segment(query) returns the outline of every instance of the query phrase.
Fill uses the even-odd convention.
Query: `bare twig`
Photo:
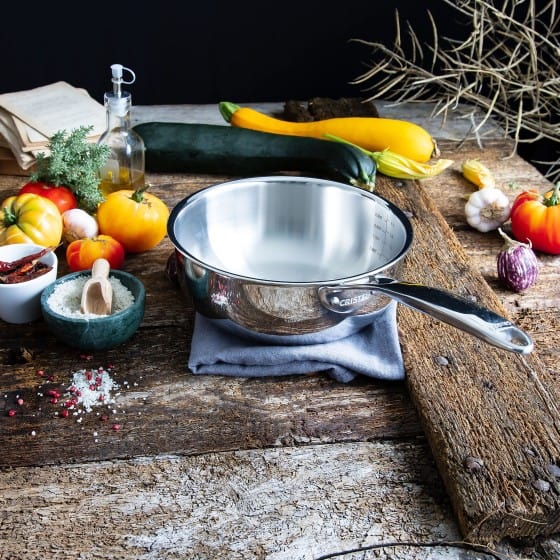
[[[514,141],[513,154],[521,143],[531,143],[545,139],[560,147],[560,77],[558,73],[560,54],[560,17],[556,12],[556,0],[549,0],[543,4],[537,0],[441,0],[471,22],[470,35],[464,41],[439,37],[436,22],[428,11],[434,42],[429,46],[422,43],[411,25],[406,26],[411,53],[407,53],[397,12],[397,35],[392,48],[378,42],[354,39],[372,48],[376,57],[367,71],[354,80],[353,84],[376,84],[367,89],[369,100],[386,99],[399,103],[412,101],[435,102],[437,107],[433,116],[446,116],[448,111],[462,102],[483,109],[482,121],[473,126],[470,133],[480,142],[479,130],[491,117]],[[551,166],[546,177],[560,177],[560,161],[543,163]]]

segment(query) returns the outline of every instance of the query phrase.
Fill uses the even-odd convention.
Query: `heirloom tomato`
[[[76,208],[78,205],[77,199],[72,190],[63,186],[56,186],[41,182],[30,182],[22,186],[18,194],[31,193],[45,197],[54,202],[61,214],[65,211],[71,209]]]
[[[518,195],[513,203],[510,215],[512,233],[517,240],[523,242],[529,241],[533,249],[546,253],[556,255],[560,254],[560,182],[558,182],[553,189],[542,195],[535,191],[525,191]]]
[[[127,252],[138,253],[151,249],[163,239],[166,233],[169,210],[163,201],[150,193],[145,192],[149,185],[136,190],[119,190],[108,195],[104,202],[99,205],[97,212],[97,218],[100,232],[111,236],[121,242]]]
[[[125,252],[124,248],[120,242],[110,236],[101,234],[95,237],[76,240],[72,242],[67,246],[66,253],[66,259],[70,270],[74,272],[77,271],[91,269],[93,262],[99,258],[105,258],[109,263],[111,268],[116,269],[120,269],[124,263],[125,257]]]
[[[61,241],[63,228],[62,217],[55,203],[44,197],[31,193],[25,193],[19,195],[11,196],[4,200],[0,208],[0,245],[19,243],[32,243],[47,247],[57,247]]]

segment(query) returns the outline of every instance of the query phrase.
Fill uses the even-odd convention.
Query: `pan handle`
[[[384,277],[375,277],[366,284],[351,284],[320,287],[318,295],[322,305],[331,311],[344,314],[352,314],[375,292],[380,292],[401,303],[438,319],[473,335],[496,347],[521,354],[529,354],[535,345],[528,335],[505,318],[470,300],[441,289],[396,280]]]

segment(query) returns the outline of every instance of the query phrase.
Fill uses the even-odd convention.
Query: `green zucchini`
[[[252,176],[280,172],[295,172],[318,175],[349,183],[371,191],[375,186],[376,166],[373,159],[356,147],[341,143],[313,138],[281,135],[222,125],[187,123],[148,122],[136,125],[134,129],[143,139],[146,147],[145,158],[146,170],[150,172],[176,172]]]

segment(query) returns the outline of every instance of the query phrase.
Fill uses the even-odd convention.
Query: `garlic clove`
[[[67,243],[71,243],[72,241],[87,238],[93,238],[98,234],[99,230],[97,221],[94,217],[84,210],[77,208],[65,211],[62,215],[63,225],[63,238]]]

